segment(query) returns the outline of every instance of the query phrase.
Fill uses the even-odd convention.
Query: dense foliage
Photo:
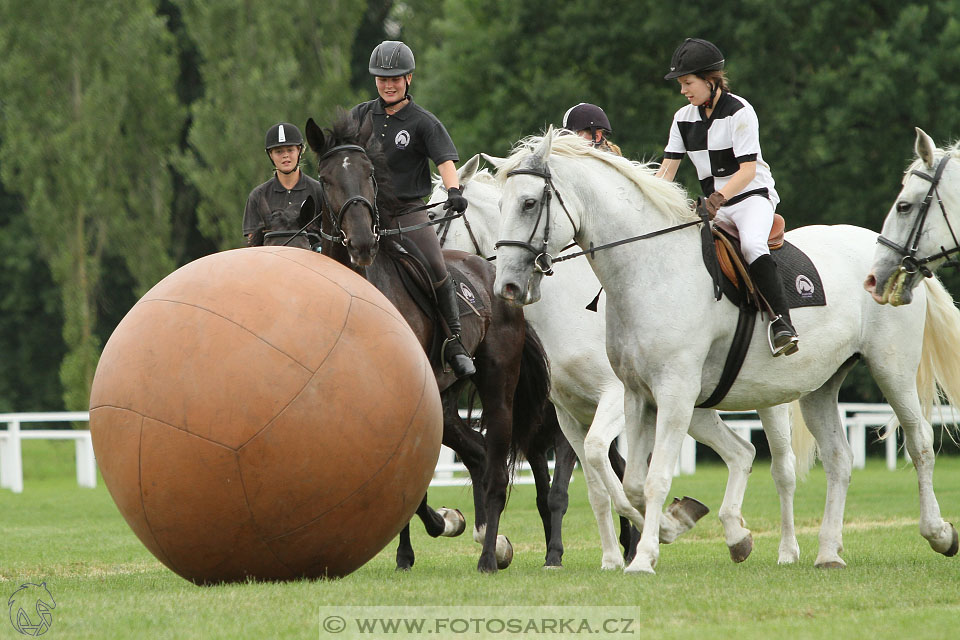
[[[230,0],[39,0],[27,4],[2,0],[0,12],[0,410],[83,409],[101,345],[135,299],[176,266],[212,251],[239,246],[241,213],[249,189],[271,176],[261,140],[274,121],[331,120],[337,106],[348,107],[375,93],[365,65],[371,48],[383,38],[402,38],[414,47],[419,64],[411,94],[446,123],[464,159],[481,151],[503,156],[517,139],[559,122],[566,108],[582,100],[603,105],[615,128],[613,138],[630,158],[656,160],[662,152],[672,112],[684,103],[674,82],[662,80],[673,49],[687,35],[712,39],[724,50],[733,90],[751,100],[759,114],[764,155],[773,167],[789,228],[812,223],[845,222],[878,229],[912,153],[913,126],[921,126],[943,145],[960,135],[960,85],[949,80],[960,65],[960,22],[954,1],[786,2],[669,3],[629,0],[549,2],[545,0],[372,0],[365,2],[291,0],[281,6]],[[844,391],[846,400],[880,400],[873,384],[855,373]],[[947,274],[947,287],[960,296],[958,276]],[[693,187],[693,175],[687,162],[679,178]]]

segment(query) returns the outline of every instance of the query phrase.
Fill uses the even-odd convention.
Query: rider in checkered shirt
[[[769,327],[774,356],[789,355],[798,351],[798,338],[790,319],[789,309],[776,263],[770,255],[767,242],[779,198],[769,166],[763,159],[759,143],[759,127],[755,110],[746,100],[729,92],[723,67],[725,58],[718,48],[707,40],[687,39],[673,54],[670,71],[664,79],[677,79],[682,93],[690,103],[676,112],[658,176],[672,181],[684,154],[688,155],[696,168],[709,214],[733,223],[738,229],[743,253],[758,289],[776,314]]]

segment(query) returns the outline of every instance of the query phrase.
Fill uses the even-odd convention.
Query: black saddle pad
[[[447,264],[449,275],[454,279],[454,286],[457,293],[460,313],[461,316],[474,313],[474,309],[478,311],[486,307],[482,298],[473,283],[467,278],[457,269]]]
[[[784,241],[783,245],[778,249],[771,251],[771,255],[777,264],[787,302],[790,308],[814,306],[823,306],[827,304],[821,277],[815,266],[808,256],[788,241]],[[725,277],[721,277],[721,290],[734,304],[741,305],[743,300],[742,292]]]
[[[770,253],[778,265],[786,297],[790,308],[813,306],[826,306],[825,293],[820,275],[810,258],[798,248],[785,240],[783,246]]]

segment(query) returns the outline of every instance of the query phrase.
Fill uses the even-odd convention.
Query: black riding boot
[[[461,324],[459,316],[459,305],[452,278],[448,275],[445,279],[438,283],[434,283],[438,302],[438,308],[452,335],[444,342],[441,353],[458,379],[472,375],[477,372],[472,359],[467,353],[461,342]]]
[[[770,255],[766,254],[759,257],[749,265],[749,271],[760,293],[766,300],[777,315],[773,318],[768,327],[768,338],[773,356],[790,355],[798,351],[798,338],[790,319],[789,308],[778,271],[778,267],[775,261]]]

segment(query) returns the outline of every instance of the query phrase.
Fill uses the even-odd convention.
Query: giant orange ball
[[[330,259],[302,249],[262,246],[211,255],[182,267],[149,290],[120,323],[104,348],[95,376],[90,400],[90,424],[96,458],[105,482],[122,515],[145,546],[171,570],[198,584],[250,579],[277,580],[347,575],[378,553],[409,520],[426,491],[438,457],[442,428],[441,404],[435,380],[423,350],[399,312],[368,282]]]

